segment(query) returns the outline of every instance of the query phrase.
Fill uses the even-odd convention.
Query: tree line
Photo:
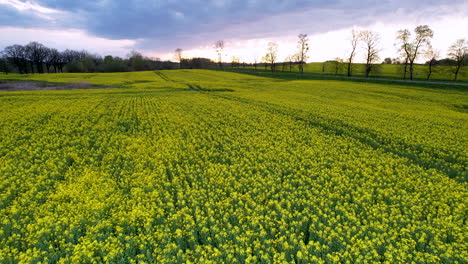
[[[220,67],[218,68],[248,66],[256,69],[261,66],[275,72],[280,65],[283,71],[287,68],[292,71],[293,65],[298,65],[298,72],[303,73],[310,49],[308,34],[299,34],[297,44],[297,49],[290,55],[279,62],[278,56],[279,46],[274,42],[269,42],[266,48],[266,54],[259,59],[258,55],[253,57],[253,63],[241,63],[239,57],[233,57],[231,64],[222,60],[225,49],[225,44],[223,40],[216,41],[213,46],[217,56],[217,62],[204,58],[184,58],[182,49],[178,48],[174,53],[174,57],[177,62],[165,61],[155,58],[144,57],[141,53],[133,51],[124,58],[109,56],[102,57],[84,50],[80,51],[67,49],[61,52],[56,49],[47,47],[37,42],[32,42],[24,46],[20,45],[13,45],[5,48],[0,57],[0,71],[7,73],[13,71],[21,73],[68,72],[118,72],[169,69],[191,69]],[[405,29],[397,31],[394,45],[399,54],[397,58],[385,58],[381,64],[402,64],[402,79],[414,79],[416,61],[425,59],[428,67],[427,79],[430,79],[436,65],[452,66],[455,82],[457,79],[462,67],[468,64],[468,41],[461,39],[454,42],[448,49],[447,58],[441,59],[440,51],[433,48],[431,42],[435,32],[426,25],[419,25],[412,31]],[[333,65],[337,74],[339,69],[345,66],[347,76],[352,77],[356,66],[354,62],[359,51],[363,52],[364,64],[364,76],[366,77],[379,72],[381,46],[379,33],[369,30],[353,30],[349,37],[349,52],[346,58],[336,58],[323,64],[323,67]]]
[[[59,51],[54,48],[50,48],[38,42],[31,42],[26,45],[14,45],[8,46],[0,53],[0,71],[8,74],[10,72],[17,72],[21,74],[38,73],[46,73],[81,72],[116,72],[139,71],[169,69],[174,69],[178,68],[177,63],[169,61],[162,61],[157,58],[149,58],[136,51],[132,51],[124,58],[108,55],[103,58],[99,55],[91,53],[85,50],[75,50],[67,49],[63,51]]]
[[[456,40],[448,49],[447,58],[441,59],[440,51],[433,48],[431,42],[435,32],[426,25],[420,25],[415,28],[413,33],[407,29],[398,30],[394,45],[398,52],[399,57],[393,59],[385,58],[381,64],[399,64],[403,66],[402,73],[403,79],[414,80],[416,60],[425,59],[425,63],[428,67],[427,81],[430,79],[436,65],[452,66],[454,78],[455,82],[463,66],[468,65],[468,41],[461,39]],[[323,73],[326,67],[334,66],[336,75],[344,64],[346,68],[346,76],[351,77],[356,66],[354,62],[357,56],[358,50],[362,50],[364,59],[364,76],[368,77],[373,73],[378,72],[381,68],[379,63],[380,59],[381,46],[379,33],[369,30],[357,30],[353,29],[350,34],[349,41],[350,50],[346,58],[335,58],[334,60],[323,63]],[[278,53],[279,47],[277,43],[273,42],[269,42],[266,49],[266,53],[259,62],[257,56],[254,56],[252,65],[257,71],[257,67],[261,64],[265,67],[266,71],[268,66],[271,71],[276,71],[278,66],[282,66],[282,70],[289,66],[291,71],[293,65],[298,65],[298,72],[304,73],[304,65],[309,57],[308,54],[310,50],[308,34],[299,34],[297,44],[297,50],[292,54],[286,57],[282,62],[278,62]],[[217,54],[219,67],[224,65],[221,60],[224,47],[224,42],[221,40],[215,43],[214,47]],[[246,65],[237,63],[238,58],[233,59],[232,65]],[[181,54],[180,48],[178,53]]]

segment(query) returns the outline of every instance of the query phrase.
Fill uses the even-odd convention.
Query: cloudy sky
[[[434,31],[433,45],[445,57],[448,46],[457,39],[468,38],[468,0],[362,0],[358,1],[344,0],[125,0],[37,0],[33,1],[11,0],[0,0],[0,49],[13,44],[26,44],[31,41],[38,41],[48,46],[62,50],[67,48],[84,49],[103,55],[109,54],[123,56],[132,50],[137,50],[146,55],[166,59],[173,59],[172,52],[177,48],[182,48],[188,57],[195,56],[216,57],[212,47],[215,40],[222,39],[226,42],[225,60],[230,60],[232,55],[251,62],[255,56],[262,57],[266,50],[267,42],[272,41],[279,43],[280,59],[294,52],[298,33],[305,33],[309,35],[311,48],[309,61],[320,61],[347,56],[349,32],[354,28],[375,30],[380,33],[382,50],[381,57],[396,57],[396,51],[394,46],[396,31],[403,28],[413,29],[419,24],[428,24]]]

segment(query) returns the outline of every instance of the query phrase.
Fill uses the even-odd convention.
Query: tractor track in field
[[[453,179],[459,182],[466,182],[465,176],[466,170],[458,170],[450,166],[463,161],[454,161],[449,160],[445,157],[439,155],[431,149],[425,149],[418,145],[412,145],[402,141],[391,138],[386,138],[381,136],[375,132],[348,124],[340,120],[334,119],[326,119],[312,113],[302,111],[298,109],[293,109],[266,102],[257,101],[255,100],[222,94],[209,94],[212,96],[242,103],[258,107],[263,109],[268,112],[287,116],[304,123],[321,129],[326,134],[341,136],[341,135],[350,137],[376,150],[380,149],[387,153],[390,153],[402,158],[406,158],[415,164],[427,169],[435,169],[444,173]],[[427,160],[422,158],[425,152],[431,152],[435,159]]]
[[[154,71],[155,74],[159,77],[165,81],[172,82],[174,82],[174,80],[172,80],[163,73],[159,71]]]

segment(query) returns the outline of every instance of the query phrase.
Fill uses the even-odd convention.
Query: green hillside
[[[347,76],[347,63],[342,63],[326,62],[322,63],[317,62],[315,63],[309,63],[303,66],[306,73]],[[397,79],[403,79],[404,73],[404,65],[390,64],[377,64],[374,71],[370,75],[370,77],[375,77]],[[455,67],[449,66],[443,66],[438,65],[434,66],[429,81],[454,81],[454,73]],[[415,65],[414,80],[426,81],[430,67],[426,65]],[[352,64],[352,76],[357,77],[365,77],[365,64]],[[460,82],[468,82],[468,67],[462,67],[457,79]],[[292,65],[291,70],[298,72],[298,65]],[[283,71],[283,67],[280,63],[276,68],[277,71]],[[284,71],[289,71],[290,69],[289,64],[285,64]],[[406,78],[409,79],[409,67]],[[263,65],[262,67],[256,67],[259,69],[264,69]]]

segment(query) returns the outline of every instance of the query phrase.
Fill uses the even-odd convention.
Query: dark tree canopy
[[[177,63],[144,57],[141,53],[134,51],[130,52],[125,59],[117,57],[107,56],[103,59],[100,55],[93,54],[85,50],[77,50],[67,49],[61,52],[54,48],[50,48],[38,42],[31,42],[26,45],[12,45],[5,48],[2,53],[2,59],[0,62],[0,71],[7,72],[17,72],[21,74],[36,73],[76,72],[117,72],[173,69],[177,68]]]

